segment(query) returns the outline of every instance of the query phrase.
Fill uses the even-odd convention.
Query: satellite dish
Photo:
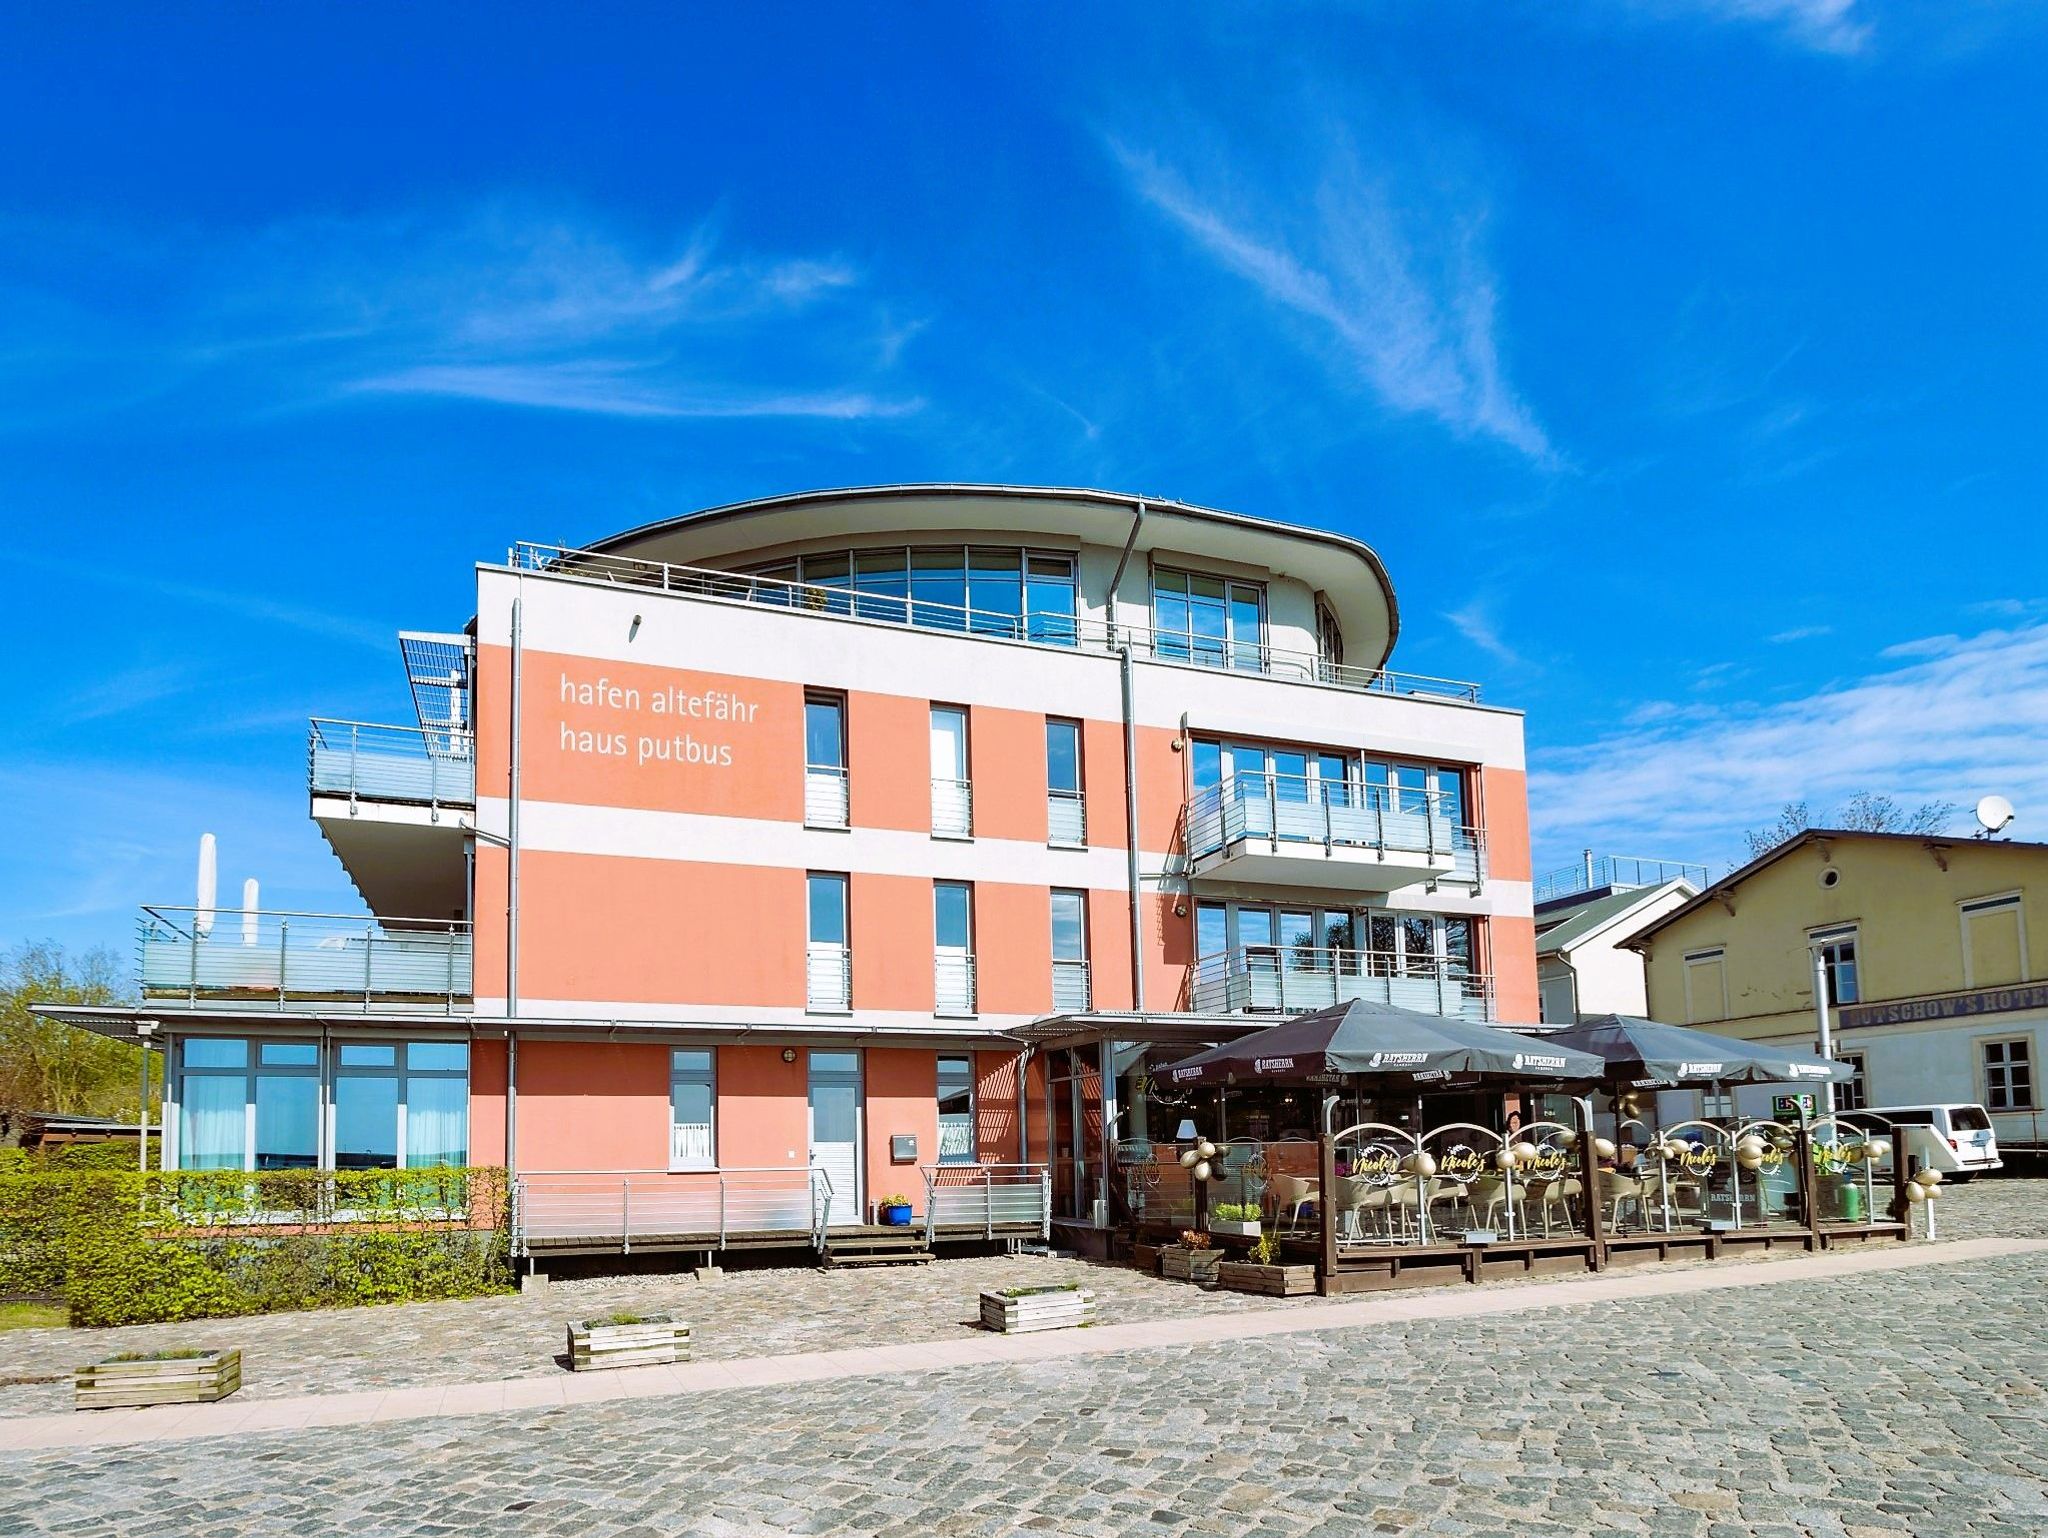
[[[2011,802],[2003,796],[1994,794],[1985,796],[1976,805],[1975,814],[1978,821],[1987,834],[1994,834],[2003,830],[2014,818],[2015,812]]]

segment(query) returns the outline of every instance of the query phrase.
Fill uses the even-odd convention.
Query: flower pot
[[[581,1371],[685,1362],[690,1358],[691,1326],[661,1314],[631,1322],[585,1321],[568,1325],[568,1352],[572,1370]]]
[[[1202,1286],[1215,1286],[1217,1279],[1217,1268],[1226,1256],[1219,1250],[1191,1250],[1182,1245],[1165,1247],[1161,1252],[1161,1274],[1170,1279],[1190,1281]]]
[[[890,1226],[910,1226],[913,1211],[908,1203],[901,1204],[883,1204],[878,1209],[879,1220],[882,1224]]]
[[[232,1349],[181,1356],[161,1356],[100,1362],[77,1368],[74,1379],[74,1405],[78,1409],[182,1403],[214,1402],[235,1392],[241,1385],[240,1350]]]
[[[1316,1267],[1312,1264],[1261,1264],[1252,1262],[1224,1261],[1218,1266],[1218,1282],[1224,1289],[1282,1297],[1312,1294],[1316,1289]]]
[[[1256,1219],[1250,1220],[1220,1220],[1212,1218],[1207,1225],[1209,1232],[1215,1236],[1225,1236],[1245,1238],[1259,1238],[1262,1232],[1261,1220]]]
[[[979,1295],[980,1320],[984,1328],[1004,1333],[1020,1333],[1084,1326],[1095,1322],[1094,1293],[1074,1286],[1039,1287],[983,1290]]]

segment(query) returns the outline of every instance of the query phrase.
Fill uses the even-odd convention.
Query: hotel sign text
[[[1979,990],[1943,996],[1863,1006],[1845,1006],[1839,1009],[1838,1024],[1844,1028],[1936,1021],[2048,1007],[2048,982]]]

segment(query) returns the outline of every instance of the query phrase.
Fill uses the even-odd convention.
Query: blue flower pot
[[[891,1204],[880,1207],[880,1219],[883,1224],[893,1226],[907,1226],[911,1223],[912,1209],[908,1204]]]

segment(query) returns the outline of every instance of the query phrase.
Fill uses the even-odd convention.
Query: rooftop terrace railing
[[[1706,865],[1654,858],[1607,855],[1596,857],[1589,850],[1579,863],[1555,869],[1537,878],[1533,885],[1533,901],[1538,904],[1587,892],[1594,892],[1609,888],[1630,888],[1657,885],[1673,879],[1685,879],[1703,890],[1709,879]]]
[[[901,594],[813,584],[523,541],[509,549],[508,564],[514,568],[651,589],[681,596],[798,610],[817,615],[1075,650],[1108,651],[1127,646],[1163,661],[1390,696],[1416,696],[1479,703],[1477,683],[1383,669],[1356,668],[1307,652],[1049,612],[1012,613],[930,601]]]
[[[412,727],[316,718],[310,722],[308,738],[308,784],[314,795],[345,796],[352,802],[362,800],[436,806],[474,806],[475,798],[474,735],[466,729]]]
[[[138,921],[139,970],[144,998],[154,1003],[252,1009],[457,1014],[469,1010],[472,986],[471,931],[467,921],[371,918],[307,913],[145,906]]]
[[[1492,979],[1448,958],[1402,956],[1393,952],[1306,946],[1249,945],[1199,956],[1192,975],[1190,1005],[1198,1013],[1300,1013],[1358,999],[1484,1022],[1494,1016]]]
[[[1188,857],[1196,860],[1247,840],[1277,847],[1294,844],[1442,856],[1450,861],[1453,875],[1476,882],[1484,877],[1484,840],[1480,830],[1453,821],[1454,806],[1442,792],[1399,787],[1330,783],[1304,776],[1251,772],[1230,775],[1193,796],[1184,808]]]

